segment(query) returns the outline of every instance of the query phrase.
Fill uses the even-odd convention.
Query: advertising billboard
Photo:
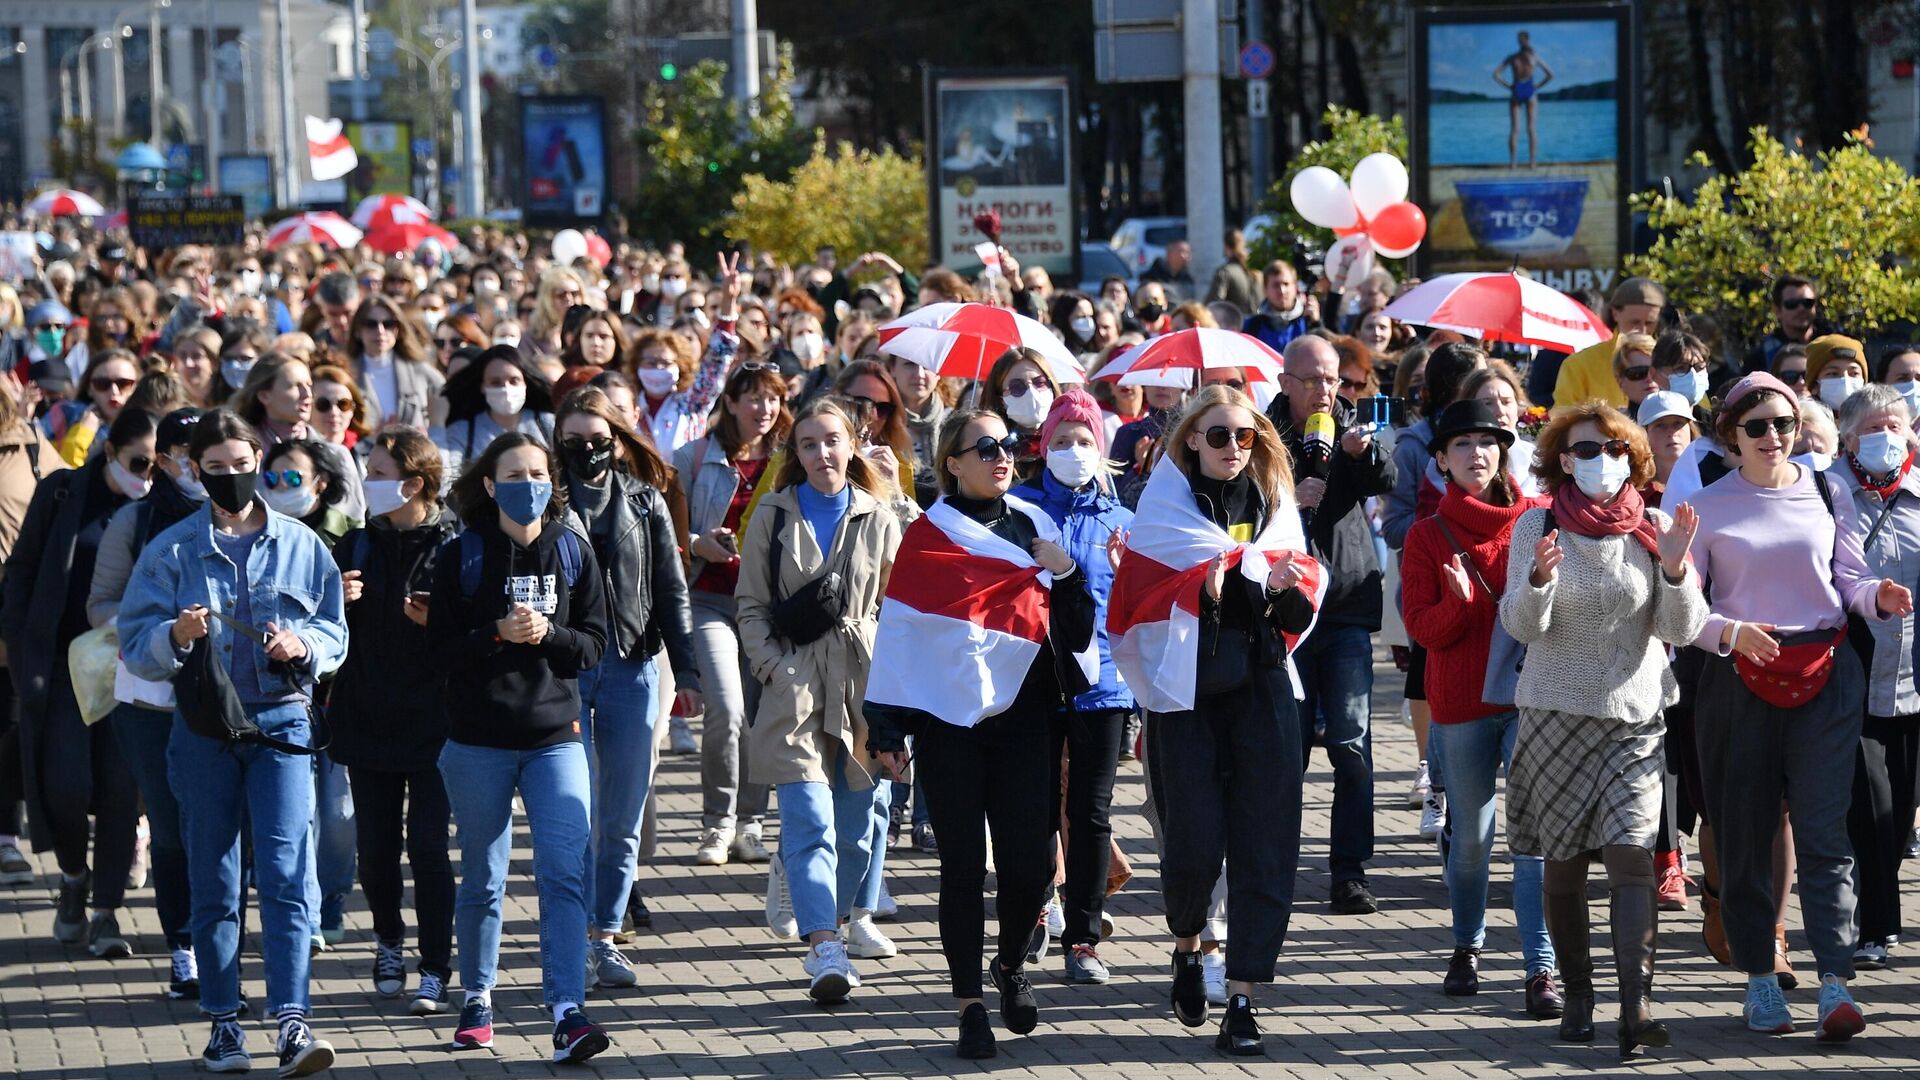
[[[223,155],[219,162],[219,188],[222,192],[241,195],[248,219],[258,219],[274,207],[273,171],[270,159],[265,155]]]
[[[598,221],[603,216],[607,179],[603,98],[588,96],[531,96],[521,98],[522,165],[524,173],[522,208],[528,223],[568,225]]]
[[[343,128],[359,159],[356,168],[345,177],[350,202],[355,203],[371,195],[385,194],[414,195],[410,123],[395,121],[348,121]]]
[[[1001,75],[935,71],[931,73],[928,95],[928,155],[930,248],[933,260],[968,276],[983,268],[975,247],[987,239],[974,226],[976,214],[997,210],[1001,220],[1001,245],[1024,266],[1044,266],[1055,280],[1077,281],[1078,243],[1074,146],[1075,116],[1072,74],[1067,70]]]
[[[1632,75],[1630,11],[1622,5],[1421,9],[1414,12],[1414,95],[1412,144],[1414,197],[1427,211],[1431,228],[1418,265],[1423,275],[1523,267],[1555,288],[1609,290],[1617,278],[1627,239],[1631,129],[1628,112]]]

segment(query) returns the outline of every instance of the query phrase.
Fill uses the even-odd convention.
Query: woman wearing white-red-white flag
[[[1084,573],[1061,546],[1059,529],[1043,509],[1006,494],[1013,481],[1019,444],[997,413],[961,409],[943,423],[933,464],[944,494],[902,537],[883,603],[866,700],[868,745],[898,777],[907,766],[906,736],[913,736],[914,760],[940,847],[940,936],[960,1014],[957,1053],[967,1059],[995,1054],[992,1030],[981,998],[987,830],[991,828],[997,876],[998,949],[990,969],[1007,1029],[1024,1035],[1037,1025],[1037,1011],[1023,965],[1054,876],[1055,783],[1060,763],[1051,750],[1050,719],[1097,676],[1094,605]]]
[[[1310,629],[1327,586],[1323,567],[1308,555],[1288,457],[1273,425],[1244,393],[1217,384],[1197,394],[1162,443],[1166,449],[1142,495],[1109,600],[1108,628],[1114,662],[1145,709],[1149,787],[1162,827],[1162,891],[1174,946],[1172,1000],[1177,1019],[1190,1028],[1204,1025],[1208,1010],[1199,941],[1224,858],[1232,906],[1234,939],[1225,962],[1229,996],[1216,1047],[1239,1056],[1265,1052],[1250,1000],[1254,983],[1271,982],[1290,916],[1300,834],[1302,752],[1290,653]]]

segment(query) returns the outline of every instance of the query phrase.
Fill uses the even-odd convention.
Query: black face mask
[[[250,471],[221,474],[202,473],[201,481],[214,505],[229,515],[240,515],[255,498],[257,471]]]
[[[1142,305],[1136,310],[1141,321],[1145,323],[1157,322],[1164,313],[1164,308],[1160,304],[1150,302]]]
[[[571,445],[562,443],[561,454],[569,471],[575,476],[586,481],[597,482],[603,478],[610,469],[613,458],[613,446],[596,447],[592,445]]]

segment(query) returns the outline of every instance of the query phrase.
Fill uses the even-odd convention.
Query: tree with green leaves
[[[1289,161],[1279,180],[1269,189],[1258,210],[1273,216],[1274,224],[1255,243],[1252,251],[1253,265],[1259,266],[1277,258],[1293,258],[1297,249],[1321,250],[1333,240],[1330,232],[1306,222],[1293,211],[1289,192],[1293,178],[1309,166],[1324,166],[1346,177],[1360,160],[1373,152],[1388,152],[1405,161],[1408,155],[1408,141],[1402,117],[1396,116],[1386,119],[1337,106],[1329,106],[1321,117],[1327,136],[1307,144]]]
[[[920,155],[902,156],[889,147],[878,152],[857,150],[844,141],[831,153],[822,137],[817,137],[810,158],[783,181],[750,174],[732,200],[732,211],[725,223],[725,234],[795,265],[807,262],[822,245],[844,252],[882,251],[903,265],[917,269],[927,261],[927,182]]]
[[[1659,235],[1646,254],[1626,259],[1627,272],[1661,281],[1680,310],[1714,316],[1729,341],[1749,341],[1762,336],[1772,323],[1768,291],[1774,279],[1789,272],[1805,275],[1819,283],[1824,316],[1853,333],[1868,333],[1890,322],[1920,318],[1920,280],[1912,266],[1920,254],[1920,183],[1898,163],[1875,154],[1864,127],[1852,132],[1840,147],[1808,154],[1755,127],[1747,147],[1752,164],[1737,172],[1714,174],[1697,189],[1691,202],[1653,191],[1634,195],[1631,205]],[[1696,151],[1689,163],[1710,169],[1709,155]]]
[[[673,81],[650,86],[645,98],[644,121],[637,136],[647,164],[632,217],[632,233],[663,243],[677,238],[686,244],[689,256],[704,261],[726,244],[724,220],[749,175],[782,182],[808,157],[809,142],[796,120],[789,90],[792,80],[791,57],[782,57],[780,77],[764,84],[756,109],[745,115],[730,93],[725,66],[709,60],[681,70]]]

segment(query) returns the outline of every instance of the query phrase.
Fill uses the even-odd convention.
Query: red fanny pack
[[[1780,708],[1794,708],[1811,702],[1825,687],[1833,671],[1835,650],[1847,633],[1844,626],[1834,632],[1832,636],[1790,645],[1783,644],[1773,663],[1761,666],[1735,653],[1736,670],[1748,689],[1763,701]]]

